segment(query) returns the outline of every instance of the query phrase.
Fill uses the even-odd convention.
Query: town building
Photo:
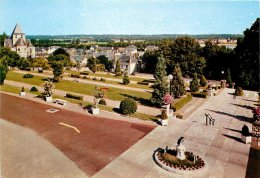
[[[26,39],[26,37],[21,28],[17,23],[12,33],[10,38],[9,39],[5,39],[4,43],[4,47],[8,47],[11,48],[12,51],[16,51],[19,56],[22,57],[26,58],[29,57],[34,58],[35,56],[35,47],[34,47],[29,39]]]

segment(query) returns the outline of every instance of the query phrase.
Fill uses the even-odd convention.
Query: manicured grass
[[[59,83],[55,83],[55,88],[61,90],[65,91],[78,93],[93,96],[94,93],[94,89],[95,85],[82,83],[69,81],[63,80],[62,79]],[[143,100],[148,99],[151,97],[151,93],[134,91],[127,90],[115,88],[110,87],[107,93],[107,95],[108,99],[117,100],[121,101],[122,100],[127,97],[131,97],[137,100]],[[23,78],[23,74],[16,73],[10,71],[7,76],[7,80],[10,80],[29,84],[34,85],[40,86],[45,82],[43,81],[44,77],[36,76],[27,79]],[[101,88],[104,86],[100,86]]]
[[[123,79],[123,76],[117,76],[117,77],[113,75],[109,74],[105,74],[95,73],[90,73],[90,76],[103,77],[117,79]],[[132,82],[133,81],[141,82],[146,79],[135,77],[129,76],[129,78]]]
[[[83,101],[82,101],[75,99],[68,98],[64,96],[57,95],[53,95],[53,98],[57,98],[65,100],[71,103],[78,104],[82,104],[84,106],[92,105],[94,104],[89,102]],[[0,91],[9,92],[7,93],[19,94],[21,88],[15,86],[4,84],[6,85],[0,85]],[[143,120],[149,120],[156,121],[157,119],[156,117],[141,113],[134,113],[134,114],[130,116],[136,118]],[[111,112],[115,112],[113,108],[108,106],[103,105],[99,105],[100,109],[103,110]],[[39,92],[29,92],[29,90],[27,89],[24,90],[28,93],[29,93],[37,95],[41,95],[40,94]]]
[[[119,83],[119,81],[115,81],[107,80],[104,82],[99,80],[101,79],[99,78],[97,80],[93,80],[92,78],[96,76],[94,76],[95,75],[90,74],[91,75],[86,75],[88,76],[92,77],[90,78],[92,79],[86,79],[87,80],[93,81],[101,83],[105,83],[112,84],[120,86],[125,86],[129,87],[138,88],[149,90],[153,90],[148,85],[144,85],[136,84],[131,83],[127,85],[123,85],[122,82],[122,79],[124,77],[115,77],[109,74],[99,74],[102,75],[108,75],[111,77],[106,77],[106,78],[110,78],[119,79],[121,80]],[[72,74],[79,74],[79,72],[77,71],[65,71]],[[52,76],[52,73],[44,72],[45,73],[41,73],[43,74]],[[95,77],[101,77],[101,78],[103,77],[105,80],[105,76],[97,76]],[[33,71],[29,72],[32,73],[37,73],[39,72]],[[70,77],[70,75],[63,74],[63,76],[67,76]],[[144,80],[143,78],[142,81]],[[40,72],[39,74],[41,74]],[[99,75],[98,73],[97,75]]]

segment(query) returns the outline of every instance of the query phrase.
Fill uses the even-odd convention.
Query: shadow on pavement
[[[249,178],[259,178],[260,176],[260,150],[255,149],[251,147],[250,149],[248,162],[247,167],[246,176],[244,177]]]
[[[233,139],[238,142],[243,143],[240,138],[233,136],[232,136],[225,134],[221,134],[224,136],[228,138]]]
[[[206,110],[219,114],[225,115],[236,118],[237,119],[241,121],[247,122],[251,123],[252,122],[252,118],[243,116],[235,115],[221,111],[217,111],[208,109]]]

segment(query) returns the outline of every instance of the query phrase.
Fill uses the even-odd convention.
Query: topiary
[[[241,87],[237,87],[235,91],[235,95],[238,96],[243,96],[244,94],[243,89]]]
[[[245,124],[242,128],[242,135],[245,136],[249,136],[250,134],[249,129]]]
[[[106,105],[106,103],[105,99],[100,99],[99,104],[102,105]]]
[[[204,87],[207,85],[207,81],[204,75],[201,75],[200,80],[200,84],[203,88]]]
[[[127,98],[125,99],[122,101],[121,100],[120,106],[120,110],[122,114],[129,115],[135,113],[137,109],[137,103],[135,102],[136,101],[130,98]]]
[[[30,92],[38,92],[38,90],[34,85],[30,90]]]
[[[127,74],[124,74],[123,80],[123,84],[126,85],[128,85],[130,82],[129,78]]]

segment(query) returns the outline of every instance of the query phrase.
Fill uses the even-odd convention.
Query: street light
[[[173,75],[171,74],[168,75],[169,85],[169,89],[171,95],[171,82],[173,78]]]

